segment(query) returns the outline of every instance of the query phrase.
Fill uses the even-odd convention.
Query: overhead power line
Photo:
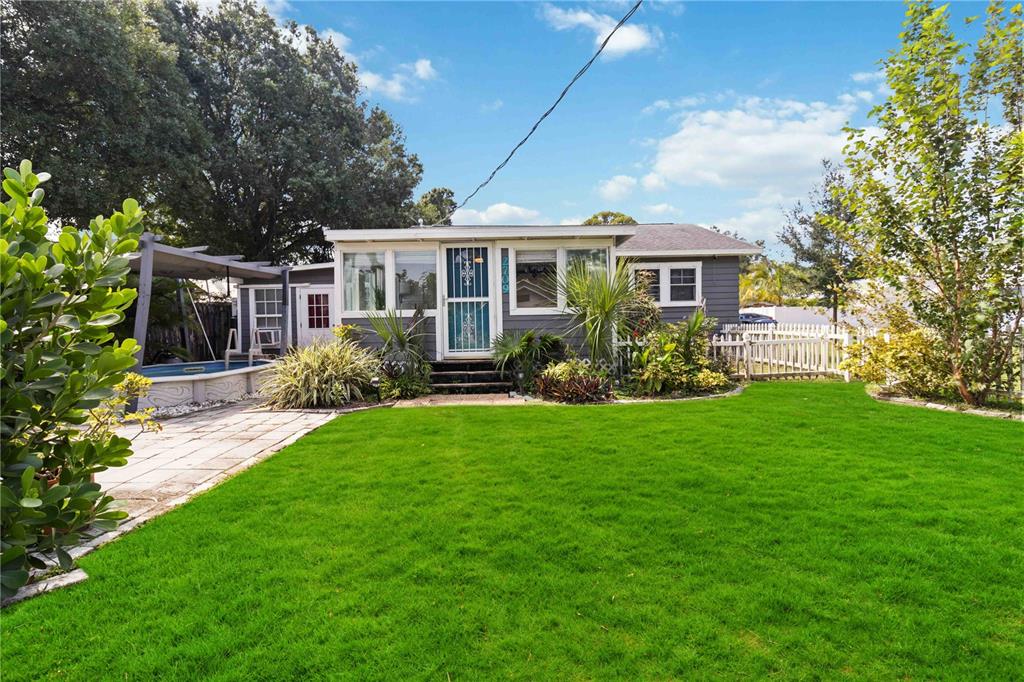
[[[456,211],[462,208],[482,189],[489,184],[496,174],[504,168],[516,153],[530,138],[542,123],[555,109],[566,96],[575,83],[582,77],[601,54],[613,36],[637,11],[644,0],[638,0],[623,17],[622,17],[602,42],[595,53],[579,70],[561,92],[557,99],[540,117],[534,124],[524,138],[518,142],[501,163],[497,165],[487,178],[476,187],[463,201],[431,227],[437,226],[449,219]]]

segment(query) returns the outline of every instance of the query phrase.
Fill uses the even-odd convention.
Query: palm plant
[[[583,260],[571,264],[557,283],[559,293],[565,300],[567,310],[574,321],[570,333],[582,331],[585,345],[592,361],[613,366],[615,357],[614,341],[634,309],[636,298],[636,282],[626,261],[620,261],[614,270],[610,273],[603,269],[590,267]]]
[[[381,340],[385,369],[397,375],[402,375],[419,373],[424,365],[423,331],[422,326],[424,319],[422,310],[417,310],[408,326],[395,310],[387,310],[381,313],[367,313],[367,319],[374,331]]]
[[[496,360],[496,366],[503,375],[510,367],[517,372],[517,383],[520,390],[532,385],[537,370],[552,361],[561,359],[564,354],[564,341],[557,335],[539,333],[533,330],[513,331],[500,334],[494,339],[492,346]]]

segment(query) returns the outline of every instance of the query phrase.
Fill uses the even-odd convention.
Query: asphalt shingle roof
[[[754,245],[694,224],[649,224],[638,225],[636,234],[625,239],[617,248],[619,253],[642,252],[702,251],[711,252],[722,251],[727,252],[739,249],[757,249]]]

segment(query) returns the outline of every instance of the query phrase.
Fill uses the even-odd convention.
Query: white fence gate
[[[715,358],[727,360],[732,375],[749,379],[809,376],[841,376],[849,382],[850,373],[840,369],[840,365],[847,356],[847,347],[857,339],[876,333],[876,330],[864,329],[851,330],[832,325],[792,324],[742,324],[736,325],[724,325],[720,331],[712,337],[712,353]]]

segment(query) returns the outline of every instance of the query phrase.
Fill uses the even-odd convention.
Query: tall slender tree
[[[1024,237],[1024,25],[1020,3],[1007,10],[1001,1],[989,4],[982,37],[970,57],[950,29],[947,8],[917,1],[909,2],[900,47],[884,61],[885,78],[892,95],[872,111],[873,129],[853,131],[846,153],[852,184],[845,198],[855,220],[839,227],[855,239],[869,274],[885,282],[909,307],[918,322],[937,336],[947,359],[951,382],[966,403],[981,404],[1002,378],[1017,347],[1024,310]]]
[[[844,204],[842,193],[848,183],[842,171],[829,160],[822,160],[823,180],[810,194],[808,204],[798,203],[786,213],[786,223],[778,235],[779,240],[791,249],[796,264],[802,267],[804,281],[823,306],[831,310],[833,324],[838,323],[839,311],[850,298],[853,280],[857,278],[858,257],[852,245],[835,228],[835,223],[848,224],[854,219],[853,212]]]

